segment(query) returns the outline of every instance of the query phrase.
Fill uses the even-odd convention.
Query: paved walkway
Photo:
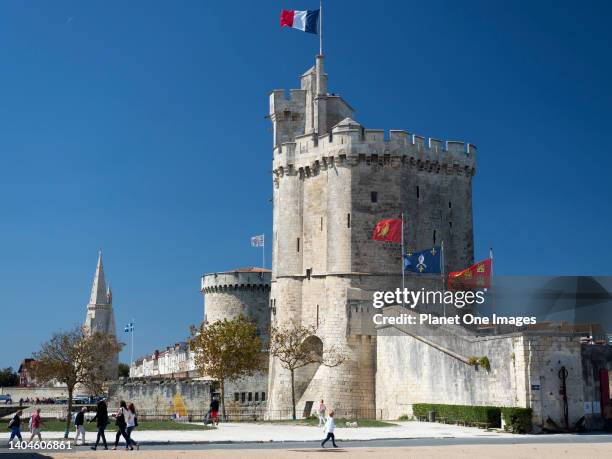
[[[258,423],[221,423],[218,429],[185,431],[135,431],[133,436],[137,441],[145,443],[176,442],[272,442],[295,441],[310,441],[319,440],[324,436],[321,429],[317,427],[286,424]],[[512,437],[511,433],[491,432],[478,428],[423,422],[402,422],[395,426],[383,427],[360,427],[354,428],[338,427],[335,432],[338,440],[361,440],[415,438],[465,438]],[[46,439],[63,437],[63,432],[42,432]],[[87,441],[95,440],[95,433],[87,432]],[[114,437],[112,433],[114,426],[109,426],[107,438]],[[72,439],[75,433],[71,433]]]
[[[314,448],[239,450],[175,451],[131,451],[128,456],[146,459],[199,459],[203,457],[209,458],[274,459],[303,459],[339,457],[371,459],[384,457],[386,459],[439,459],[443,458],[464,459],[484,458],[507,459],[553,459],[568,458],[609,459],[612,443],[604,444],[555,445],[545,444],[515,445],[451,446],[380,448],[359,447],[347,449],[343,448],[336,449],[328,448],[324,449]],[[52,453],[47,456],[56,459],[99,458],[117,458],[123,453],[115,451],[106,452],[96,451],[82,452],[78,451],[73,453]]]

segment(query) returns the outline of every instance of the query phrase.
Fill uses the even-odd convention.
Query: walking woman
[[[108,450],[107,444],[105,436],[105,430],[109,422],[108,412],[106,402],[102,400],[97,402],[97,406],[96,415],[89,422],[91,423],[96,421],[97,431],[97,436],[96,440],[95,445],[91,447],[92,450],[96,450],[101,439],[102,439],[105,450]]]
[[[127,426],[128,411],[127,407],[126,402],[122,400],[120,404],[119,408],[116,414],[116,419],[115,423],[118,429],[116,433],[115,443],[112,449],[116,451],[119,441],[120,437],[123,436],[126,441],[126,449],[134,449],[130,445],[130,441],[126,430]]]
[[[135,406],[132,402],[128,406],[128,417],[126,418],[127,430],[128,442],[130,446],[135,445],[137,450],[139,450],[139,445],[131,436],[133,431],[138,424],[137,420],[137,416]]]

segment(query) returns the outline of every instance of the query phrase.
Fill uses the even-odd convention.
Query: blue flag
[[[441,274],[441,247],[433,247],[419,252],[409,252],[404,255],[404,267],[406,271],[424,274]]]
[[[134,328],[134,323],[128,323],[124,328],[124,332],[127,333],[133,332]]]

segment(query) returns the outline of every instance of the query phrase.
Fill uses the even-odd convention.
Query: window
[[[308,268],[306,271],[306,276],[309,280],[311,278],[312,270],[312,268]]]
[[[419,186],[416,186],[416,196],[418,200],[420,197],[420,190]]]
[[[297,238],[297,252],[300,252],[300,238]]]
[[[246,400],[246,394],[247,393],[243,392],[241,394],[241,401],[243,404]]]
[[[452,221],[449,221],[449,228],[452,228]]]
[[[238,402],[240,398],[240,394],[237,392],[235,392],[234,395],[234,401],[237,402]]]
[[[436,240],[436,230],[433,230],[433,243],[435,246]]]
[[[259,393],[257,392],[255,392],[255,402],[258,402],[259,400]]]
[[[262,392],[261,399],[262,402],[266,400],[266,393],[264,392]]]
[[[317,303],[316,308],[316,325],[318,328],[319,324],[319,306]]]
[[[250,403],[253,399],[253,395],[252,392],[249,392],[248,395],[248,400]]]
[[[371,194],[371,201],[372,203],[376,203],[378,202],[378,198],[377,193],[376,191],[372,191]]]
[[[320,230],[323,231],[323,217],[321,217],[320,220]]]
[[[347,215],[347,228],[350,228],[351,226],[351,215],[349,212]]]
[[[453,202],[449,201],[448,206],[450,208],[452,208],[452,203]]]

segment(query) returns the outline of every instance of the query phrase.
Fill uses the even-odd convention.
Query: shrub
[[[487,356],[482,356],[478,361],[479,365],[483,368],[488,371],[490,371],[490,362]]]
[[[475,356],[470,356],[468,359],[468,364],[474,366],[478,363],[478,358]]]
[[[409,419],[408,415],[404,414],[405,415],[401,415],[398,419],[398,421],[408,421]]]
[[[502,407],[502,413],[505,423],[505,430],[515,433],[528,433],[532,431],[532,408]]]
[[[428,404],[420,403],[413,405],[413,412],[416,417],[427,417],[429,411],[435,411],[437,418],[446,418],[447,422],[482,423],[486,423],[490,427],[501,427],[501,408],[492,406],[475,406],[457,405],[435,404]]]

